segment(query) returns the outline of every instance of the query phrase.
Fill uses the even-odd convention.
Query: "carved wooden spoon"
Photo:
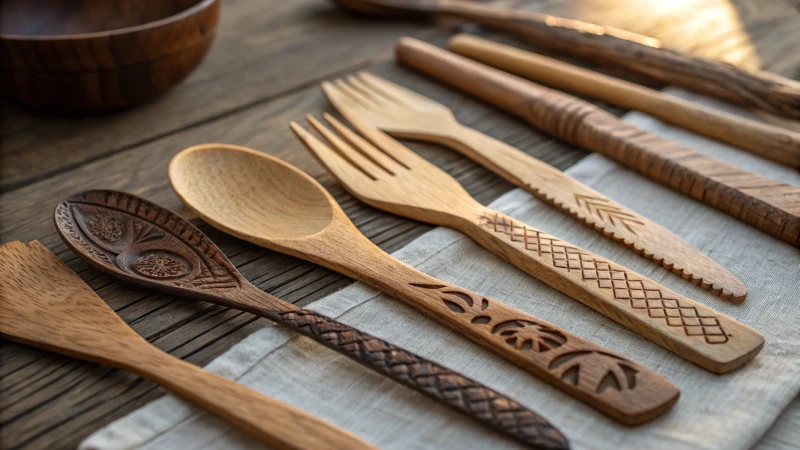
[[[303,309],[263,292],[246,280],[207,237],[191,223],[169,210],[130,194],[113,191],[88,191],[71,196],[56,207],[55,222],[58,232],[69,247],[94,267],[110,275],[141,286],[180,295],[198,298],[265,317],[313,339],[398,382],[414,389],[503,434],[535,448],[556,450],[569,448],[569,443],[561,433],[544,419],[515,401],[471,379],[375,337],[309,310]]]
[[[0,302],[0,336],[25,344],[133,372],[170,390],[177,395],[226,420],[257,438],[261,442],[277,449],[370,449],[375,448],[349,432],[293,407],[174,357],[158,349],[133,331],[100,297],[46,247],[35,241],[26,245],[20,242],[12,242],[0,246],[0,277],[3,281]],[[116,237],[121,230],[110,227],[108,236]]]
[[[220,144],[207,144],[186,149],[172,159],[169,172],[173,188],[185,204],[213,226],[242,239],[325,266],[361,281],[402,300],[436,320],[505,357],[535,375],[617,419],[628,424],[642,423],[663,414],[676,401],[679,393],[677,388],[650,370],[608,350],[539,319],[491,299],[426,275],[393,258],[381,250],[358,231],[328,192],[313,179],[298,169],[273,157],[246,148]]]

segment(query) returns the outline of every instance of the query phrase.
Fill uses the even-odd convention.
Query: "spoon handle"
[[[764,338],[760,333],[734,319],[675,292],[657,282],[602,257],[580,248],[489,208],[480,205],[473,217],[466,218],[458,228],[489,250],[557,290],[579,301],[680,356],[714,373],[727,373],[741,366],[756,356],[763,346]]]
[[[135,362],[125,368],[163,386],[181,397],[206,410],[214,413],[247,432],[272,448],[281,449],[376,449],[350,432],[295,407],[261,394],[238,383],[185,362],[147,344],[135,354]]]
[[[542,320],[492,299],[426,275],[386,254],[353,229],[350,235],[318,236],[305,242],[309,251],[302,253],[304,257],[312,258],[312,252],[316,251],[316,261],[370,285],[401,300],[437,321],[511,361],[532,374],[570,394],[621,422],[632,425],[648,421],[667,411],[677,400],[679,393],[677,388],[652,371],[626,358]],[[332,245],[346,246],[347,251],[331,251]],[[318,257],[323,253],[329,256],[323,258]]]
[[[442,403],[500,433],[535,448],[544,449],[569,449],[568,440],[547,421],[514,400],[476,381],[373,336],[310,310],[300,309],[285,311],[254,309],[250,311],[270,319],[349,357],[367,367]]]

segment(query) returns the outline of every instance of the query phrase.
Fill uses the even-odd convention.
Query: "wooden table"
[[[172,156],[187,146],[208,142],[223,142],[247,146],[279,156],[316,177],[332,192],[359,228],[386,251],[395,251],[431,227],[373,210],[346,194],[296,141],[288,128],[289,121],[332,110],[317,86],[321,81],[359,70],[370,70],[452,106],[461,121],[513,145],[563,170],[587,154],[547,138],[517,121],[395,65],[391,50],[397,38],[408,34],[442,46],[452,29],[430,23],[373,21],[349,16],[321,0],[225,0],[218,39],[203,65],[178,88],[151,104],[116,114],[85,118],[38,117],[4,106],[0,158],[0,242],[40,240],[78,272],[134,329],[160,348],[202,366],[267,322],[242,312],[147,292],[115,281],[91,269],[68,250],[55,233],[52,223],[52,208],[66,195],[93,187],[127,190],[187,214],[168,186],[167,165]],[[800,16],[798,0],[563,0],[523,1],[525,8],[611,25],[659,38],[674,47],[753,68],[759,67],[796,79],[800,78]],[[3,341],[0,351],[0,448],[72,448],[97,429],[164,394],[161,389],[132,375]],[[204,229],[246,276],[262,289],[303,306],[346,285],[352,280],[316,266],[248,245],[203,225]],[[454,175],[481,202],[488,203],[513,186],[453,152],[433,146],[412,144],[422,155]],[[765,449],[800,443],[796,424],[786,421],[778,424],[761,444]]]

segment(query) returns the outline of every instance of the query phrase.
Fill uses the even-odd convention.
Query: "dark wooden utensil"
[[[800,188],[745,171],[699,152],[632,126],[598,107],[570,95],[556,91],[412,38],[402,38],[396,48],[398,60],[440,80],[522,118],[538,129],[566,142],[600,153],[654,180],[688,196],[729,214],[795,246],[800,248]]]
[[[0,67],[4,95],[29,108],[41,111],[61,113],[100,112],[124,108],[145,102],[170,89],[187,76],[205,56],[214,38],[219,14],[219,0],[3,0],[0,6]]]
[[[374,15],[409,15],[426,16],[431,15],[455,17],[471,21],[518,36],[542,47],[587,59],[600,64],[621,67],[652,77],[665,83],[725,99],[732,102],[796,119],[800,118],[800,83],[771,73],[745,71],[727,63],[703,58],[661,47],[659,40],[615,28],[526,11],[508,10],[463,0],[333,0],[337,4],[360,13]]]
[[[244,279],[218,248],[198,229],[186,220],[166,209],[131,194],[112,191],[89,191],[69,197],[57,206],[55,212],[56,229],[66,244],[92,266],[107,274],[141,286],[178,295],[196,298],[248,312],[277,322],[322,344],[481,423],[494,430],[535,448],[548,449],[567,449],[569,445],[565,437],[544,419],[515,401],[475,381],[387,342],[309,310],[303,309],[265,293]]]
[[[35,241],[26,245],[20,242],[11,242],[0,246],[0,277],[3,281],[0,297],[0,337],[69,356],[126,370],[161,385],[186,400],[226,420],[272,448],[286,450],[376,449],[351,433],[297,408],[259,393],[242,385],[183,361],[153,346],[134,331],[76,274],[43,245]]]

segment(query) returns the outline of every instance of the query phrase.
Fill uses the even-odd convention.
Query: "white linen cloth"
[[[492,203],[495,209],[615,261],[759,330],[767,339],[762,353],[741,369],[720,377],[684,360],[536,280],[482,248],[458,232],[443,228],[431,230],[393,255],[428,274],[507,303],[626,356],[656,371],[681,389],[680,400],[669,413],[647,424],[632,428],[619,425],[590,408],[403,304],[357,282],[310,305],[311,309],[378,336],[463,373],[509,395],[544,416],[567,435],[574,449],[662,449],[669,448],[744,449],[753,446],[800,390],[800,250],[716,210],[689,199],[595,154],[586,158],[567,171],[572,176],[660,224],[711,256],[741,279],[750,290],[743,305],[729,304],[615,243],[517,188]],[[517,444],[452,411],[304,337],[273,325],[255,332],[211,363],[207,369],[301,408],[348,429],[368,441],[386,449],[435,449],[518,448]],[[258,449],[259,444],[228,424],[167,395],[98,431],[82,443],[81,449]],[[751,171],[795,185],[800,185],[798,172],[750,154],[663,124],[643,114],[629,113],[624,120]],[[732,107],[671,90],[675,94],[728,110]]]

